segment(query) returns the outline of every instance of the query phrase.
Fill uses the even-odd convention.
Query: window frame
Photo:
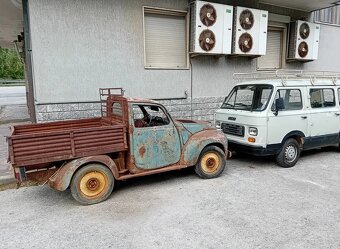
[[[147,6],[143,6],[142,9],[142,13],[143,19],[142,23],[143,27],[143,38],[144,60],[144,69],[159,70],[190,70],[189,45],[189,12],[184,10],[171,9]],[[167,16],[171,16],[184,17],[185,21],[186,33],[185,35],[186,64],[184,67],[156,67],[148,66],[147,63],[146,53],[145,34],[145,15],[148,14],[153,14]]]
[[[259,71],[275,71],[277,70],[286,68],[286,53],[288,44],[287,40],[287,36],[288,28],[287,23],[274,22],[270,22],[269,21],[267,33],[268,32],[272,31],[281,32],[281,45],[280,64],[280,68],[261,68],[259,67],[258,58],[256,61],[256,70]]]
[[[336,91],[335,93],[334,88],[327,88],[318,87],[314,88],[309,88],[308,95],[309,93],[309,104],[311,109],[314,110],[322,109],[327,108],[333,108],[337,107],[336,95]],[[320,107],[313,107],[311,101],[311,90],[322,90],[322,96],[321,94],[322,100],[322,106]],[[333,93],[334,105],[332,106],[324,106],[324,90],[331,90]]]
[[[295,90],[299,91],[300,95],[301,103],[301,108],[299,109],[292,109],[286,110],[288,109],[282,110],[280,110],[280,112],[295,111],[300,111],[305,109],[306,104],[304,104],[303,96],[302,92],[300,88],[278,88],[275,93],[273,97],[273,101],[271,105],[270,110],[272,112],[274,112],[273,107],[275,106],[276,96],[279,91],[281,91],[286,90],[284,91],[291,90]]]
[[[133,128],[136,129],[155,129],[155,127],[158,127],[158,130],[160,126],[162,128],[165,127],[170,127],[174,126],[174,125],[173,121],[171,117],[167,111],[164,106],[156,104],[148,103],[139,103],[135,102],[137,103],[132,103],[131,108],[132,115],[131,116],[131,123],[133,124]],[[138,127],[135,126],[135,122],[134,115],[135,115],[134,110],[134,106],[138,106],[138,108],[140,108],[139,106],[156,106],[161,110],[162,110],[165,115],[169,121],[169,123],[165,125],[157,126]]]
[[[275,88],[272,84],[243,84],[241,85],[237,85],[232,88],[234,89],[232,89],[224,100],[221,106],[220,105],[220,109],[233,110],[239,111],[256,112],[265,112],[267,109],[272,98]],[[238,87],[242,87],[241,86],[245,87],[252,86],[258,86],[262,87],[267,86],[271,87],[271,91],[269,97],[268,95],[268,100],[266,104],[262,109],[263,110],[248,110],[242,109],[228,108],[224,108],[223,105],[227,103],[232,97]],[[255,92],[252,98],[252,106],[254,101],[255,95],[256,93]]]

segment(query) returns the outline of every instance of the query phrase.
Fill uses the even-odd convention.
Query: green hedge
[[[16,51],[13,49],[6,49],[0,48],[0,79],[14,79],[12,80],[20,79],[24,79],[24,67],[17,55]]]

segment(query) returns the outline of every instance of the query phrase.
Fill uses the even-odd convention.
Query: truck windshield
[[[221,107],[223,109],[233,109],[237,110],[256,111],[262,111],[266,109],[272,93],[273,87],[272,85],[241,85],[233,88],[231,92],[226,98],[224,102]]]

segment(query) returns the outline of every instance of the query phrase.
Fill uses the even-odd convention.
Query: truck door
[[[136,167],[143,169],[154,169],[177,163],[180,159],[181,149],[180,141],[178,131],[173,123],[161,106],[156,105],[138,104],[133,104],[133,117],[134,127],[132,137],[132,141],[131,152],[134,156]]]
[[[319,147],[327,145],[339,143],[339,117],[340,113],[338,105],[336,103],[335,93],[335,89],[331,87],[322,87],[315,86],[307,88],[309,92],[310,108],[310,116],[309,120],[310,138],[306,142],[306,147],[309,148]]]
[[[297,87],[288,88],[286,87],[281,89],[277,89],[273,103],[269,111],[268,116],[268,136],[267,144],[272,145],[277,145],[281,143],[286,135],[293,132],[298,133],[302,133],[306,136],[308,136],[308,111],[306,105],[306,88],[295,88]],[[279,98],[282,98],[284,102],[284,109],[278,111],[276,116],[275,109],[276,111],[275,100]]]

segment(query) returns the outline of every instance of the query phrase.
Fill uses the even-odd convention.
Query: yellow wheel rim
[[[202,157],[201,161],[201,165],[204,172],[208,173],[212,173],[216,172],[219,168],[221,164],[221,160],[220,160],[219,156],[212,152],[208,153],[207,153]]]
[[[93,197],[101,194],[108,184],[108,179],[106,175],[101,172],[95,171],[91,172],[89,172],[84,175],[81,179],[79,185],[80,190],[82,194],[88,197]]]

